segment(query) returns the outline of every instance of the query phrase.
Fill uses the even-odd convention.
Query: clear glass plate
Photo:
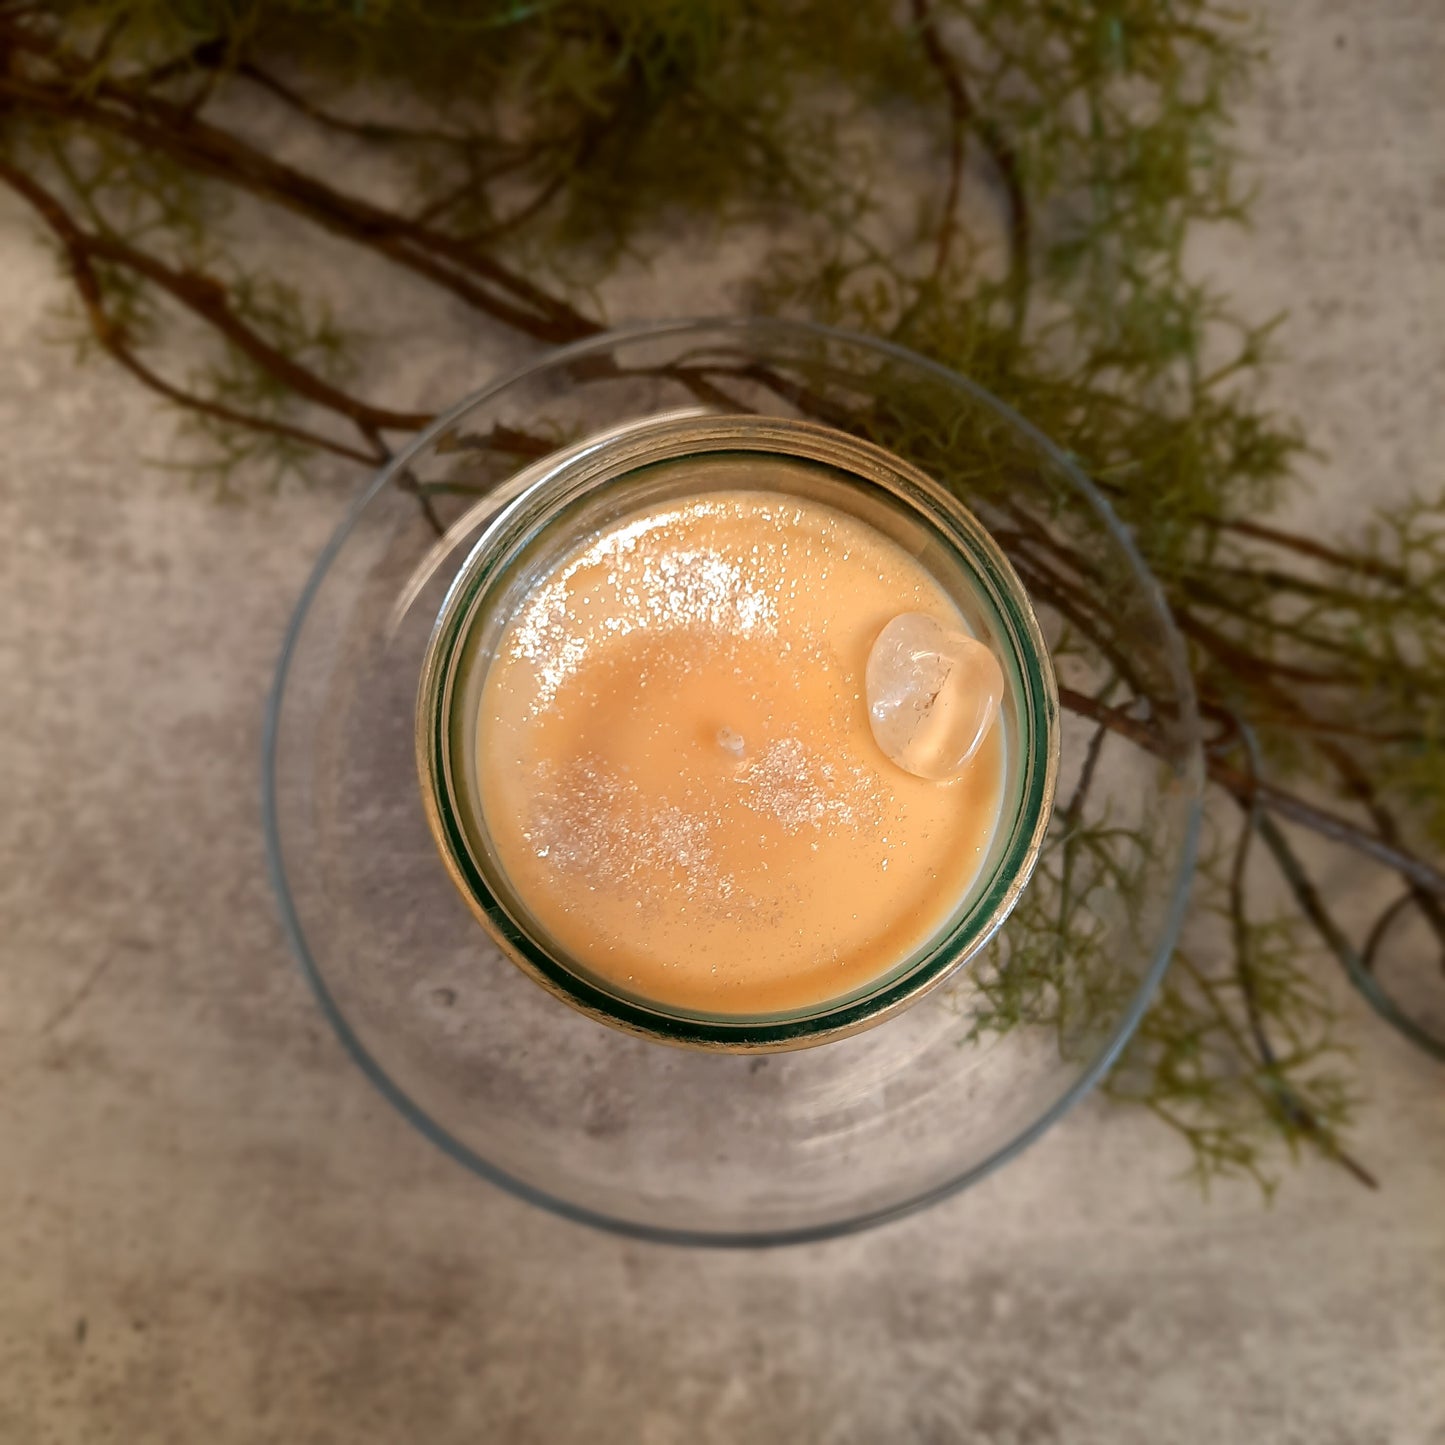
[[[1076,467],[1032,427],[968,380],[889,344],[797,323],[744,319],[669,323],[613,332],[556,352],[490,387],[437,421],[365,489],[322,556],[302,597],[282,652],[265,735],[265,823],[274,882],[291,942],[327,1016],[368,1077],[425,1135],[479,1175],[566,1216],[639,1236],[702,1244],[761,1245],[824,1237],[887,1220],[965,1187],[1037,1137],[1107,1069],[1138,1020],[1171,952],[1193,866],[1203,769],[1185,654],[1158,590],[1108,506]],[[1057,807],[1034,879],[998,938],[945,986],[867,1032],[798,1052],[766,1056],[690,1051],[635,1037],[575,1012],[502,957],[452,884],[427,827],[413,749],[422,660],[446,590],[488,520],[554,452],[643,419],[686,411],[749,412],[824,422],[884,446],[956,493],[1002,546],[1029,590],[1052,653],[1064,707]]]

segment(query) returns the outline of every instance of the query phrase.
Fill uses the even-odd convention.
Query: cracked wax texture
[[[717,1255],[615,1241],[543,1215],[474,1180],[433,1150],[373,1093],[333,1040],[286,953],[264,876],[257,783],[262,701],[290,608],[353,480],[323,464],[310,487],[225,508],[143,462],[167,450],[173,422],[113,367],[75,368],[48,340],[62,289],[20,209],[0,206],[0,536],[0,780],[0,1445],[58,1442],[575,1442],[602,1445],[775,1441],[1132,1445],[1253,1440],[1320,1445],[1445,1443],[1445,1076],[1341,995],[1371,1097],[1357,1142],[1386,1187],[1368,1195],[1340,1171],[1306,1161],[1268,1210],[1250,1188],[1220,1190],[1206,1202],[1176,1176],[1186,1161],[1171,1138],[1136,1116],[1088,1103],[1018,1161],[962,1198],[872,1235],[774,1254]],[[1291,519],[1351,528],[1367,501],[1440,485],[1445,443],[1445,19],[1430,1],[1276,0],[1272,67],[1240,119],[1260,191],[1253,234],[1202,243],[1198,260],[1257,315],[1290,309],[1273,399],[1302,418],[1320,451]],[[453,310],[398,294],[387,325],[415,400],[447,402],[509,360]],[[727,308],[728,288],[693,264],[624,280],[613,296],[615,317]],[[300,236],[281,230],[270,241],[308,263]],[[1344,895],[1353,872],[1343,863],[1328,882]]]

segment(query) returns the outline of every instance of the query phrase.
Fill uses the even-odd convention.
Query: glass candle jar
[[[1059,751],[1058,696],[1041,629],[1020,580],[986,530],[960,502],[907,462],[869,442],[811,421],[762,416],[682,413],[646,419],[562,448],[513,481],[513,496],[478,539],[448,590],[425,657],[417,703],[416,751],[427,818],[449,874],[477,917],[511,959],[552,993],[596,1019],[652,1039],[715,1050],[748,1051],[796,1048],[855,1033],[902,1009],[965,965],[992,938],[1015,905],[1037,861],[1052,810]],[[1005,680],[996,723],[1002,760],[998,815],[971,881],[939,910],[942,920],[927,936],[848,987],[779,1009],[688,1007],[660,999],[604,973],[557,940],[506,868],[482,798],[483,694],[505,630],[529,595],[582,542],[646,508],[742,489],[818,504],[864,525],[917,561],[999,663]]]

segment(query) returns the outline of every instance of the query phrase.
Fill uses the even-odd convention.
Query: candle
[[[476,739],[482,810],[502,867],[528,910],[574,959],[610,984],[670,1007],[730,1015],[802,1009],[848,993],[890,970],[939,933],[973,883],[999,820],[1003,754],[992,716],[1003,683],[989,652],[974,643],[991,672],[944,692],[930,668],[929,728],[899,731],[899,687],[908,694],[911,637],[924,636],[923,658],[935,663],[938,639],[967,633],[968,623],[936,578],[896,543],[863,521],[810,499],[742,489],[670,500],[621,517],[567,551],[535,585],[500,637],[481,692]],[[974,721],[968,760],[937,756],[935,719],[953,697]]]
[[[447,867],[476,914],[515,961],[556,994],[597,1017],[655,1038],[716,1048],[796,1048],[873,1024],[939,982],[989,940],[1015,903],[1043,843],[1057,758],[1057,703],[1040,631],[1017,578],[977,521],[924,477],[875,446],[814,424],[768,417],[678,415],[625,426],[566,448],[517,478],[453,581],[433,635],[419,689],[417,751],[427,813]]]

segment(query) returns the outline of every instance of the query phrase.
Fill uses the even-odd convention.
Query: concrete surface
[[[1175,1178],[1183,1157],[1148,1122],[1092,1104],[969,1196],[869,1236],[781,1253],[724,1256],[620,1242],[541,1215],[470,1178],[427,1145],[371,1091],[330,1036],[286,953],[264,878],[257,782],[261,706],[288,611],[349,485],[342,471],[319,467],[312,487],[225,507],[142,463],[168,448],[172,421],[104,364],[78,370],[48,341],[61,288],[17,208],[5,208],[0,275],[0,609],[0,1441],[3,1445],[449,1442],[996,1442],[1001,1445],[1306,1442],[1316,1445],[1441,1445],[1445,1430],[1445,1075],[1347,1005],[1372,1099],[1358,1147],[1386,1185],[1371,1196],[1339,1172],[1306,1161],[1270,1210],[1244,1188],[1204,1200]],[[1306,468],[1316,491],[1300,511],[1354,519],[1359,495],[1441,482],[1445,416],[1445,18],[1431,1],[1278,0],[1275,74],[1244,113],[1242,133],[1263,186],[1255,233],[1205,256],[1259,310],[1292,309],[1276,394],[1330,454]],[[393,320],[419,394],[438,402],[480,379],[497,358],[471,351],[461,317],[399,311]],[[640,280],[623,311],[658,309]]]

